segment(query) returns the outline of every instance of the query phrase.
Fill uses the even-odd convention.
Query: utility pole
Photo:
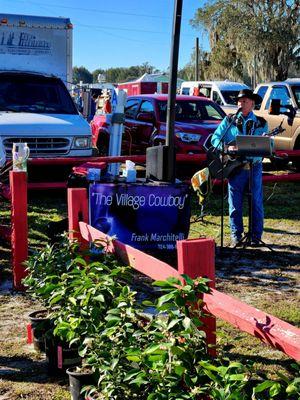
[[[253,83],[252,81],[253,90],[254,90],[257,84],[257,65],[256,54],[254,54],[253,70]]]
[[[177,89],[177,80],[178,60],[179,50],[182,7],[183,0],[175,0],[174,9],[172,39],[170,62],[170,70],[169,89],[168,96],[167,113],[166,136],[166,143],[168,150],[168,158],[167,156],[169,182],[175,182],[175,159],[174,136],[175,114],[176,93]]]
[[[196,40],[195,49],[195,81],[198,81],[199,79],[199,39],[197,36]]]

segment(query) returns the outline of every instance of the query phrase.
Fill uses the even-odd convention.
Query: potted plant
[[[43,310],[32,311],[28,316],[30,322],[28,328],[30,331],[30,335],[28,332],[28,343],[32,340],[33,344],[35,350],[41,352],[45,352],[45,335],[47,331],[53,328],[53,322],[48,316],[48,310],[42,309]],[[29,340],[29,335],[33,339]]]
[[[129,268],[119,264],[114,256],[101,252],[95,256],[95,254],[79,254],[79,247],[77,242],[70,242],[67,237],[63,235],[62,240],[50,246],[48,245],[41,251],[31,256],[27,263],[28,277],[24,280],[29,293],[43,304],[52,320],[51,328],[45,336],[45,347],[49,368],[49,373],[54,374],[66,369],[72,365],[80,365],[82,356],[84,356],[85,347],[84,342],[87,337],[93,337],[101,328],[107,311],[114,297],[117,296],[124,284],[134,280],[129,272]],[[99,248],[102,243],[94,244]]]
[[[54,321],[54,338],[61,343],[67,343],[70,348],[77,346],[79,356],[83,358],[91,340],[103,329],[108,308],[110,308],[114,298],[119,295],[125,283],[133,280],[131,269],[119,264],[115,258],[105,254],[103,254],[97,257],[97,261],[88,261],[84,258],[78,257],[69,270],[61,275],[60,281],[53,292],[49,304],[54,308],[52,314]]]
[[[237,362],[232,364],[211,359],[208,353],[204,332],[201,328],[202,304],[199,293],[208,292],[207,279],[203,278],[193,280],[183,275],[186,282],[185,286],[177,279],[171,278],[165,281],[154,283],[163,291],[163,295],[154,301],[145,301],[141,304],[137,302],[136,293],[128,286],[124,286],[119,296],[115,298],[105,317],[105,323],[102,330],[90,341],[85,353],[87,361],[99,375],[98,382],[88,393],[93,399],[93,390],[102,394],[100,399],[125,399],[154,400],[167,399],[171,400],[188,399],[209,399],[211,393],[217,394],[213,399],[223,398],[217,396],[226,387],[233,397],[242,399],[248,380],[245,367]],[[145,307],[150,307],[156,311],[153,315],[145,313]],[[235,393],[240,393],[240,397],[234,397]],[[230,380],[230,388],[227,387]]]
[[[72,367],[67,369],[67,373],[69,377],[69,384],[71,396],[72,400],[86,400],[86,396],[85,393],[90,389],[91,385],[95,384],[95,379],[93,370],[88,366],[84,366],[78,367]]]
[[[79,246],[76,241],[70,241],[65,234],[59,242],[52,245],[47,245],[41,250],[36,252],[30,256],[26,262],[26,267],[27,275],[23,282],[29,295],[34,299],[38,301],[40,305],[40,309],[30,313],[29,316],[30,323],[29,328],[33,338],[34,349],[41,351],[45,351],[45,334],[53,330],[53,315],[52,317],[53,308],[51,302],[53,291],[59,287],[62,273],[70,269],[78,254]]]

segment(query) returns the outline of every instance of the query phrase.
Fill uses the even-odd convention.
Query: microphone
[[[234,122],[237,118],[238,114],[242,111],[242,107],[239,107],[237,111],[234,115]]]

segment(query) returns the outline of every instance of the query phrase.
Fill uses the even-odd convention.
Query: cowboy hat
[[[238,100],[244,97],[245,97],[252,100],[257,104],[261,103],[262,99],[258,94],[254,93],[253,92],[252,90],[248,89],[242,89],[239,93],[237,97]]]

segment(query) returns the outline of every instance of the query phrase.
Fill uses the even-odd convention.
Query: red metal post
[[[211,289],[215,287],[215,243],[213,239],[199,239],[177,241],[178,272],[181,274],[185,274],[192,278],[202,277],[206,277],[211,280],[210,285]],[[216,343],[216,321],[214,317],[210,316],[203,318],[205,326],[204,330],[205,330],[207,338],[207,343],[214,346]],[[216,350],[214,348],[210,349],[210,355],[216,355]]]
[[[27,209],[27,176],[26,172],[20,172],[10,171],[10,175],[11,205],[11,214],[12,232],[11,237],[12,257],[13,279],[13,287],[18,290],[23,290],[22,280],[26,275],[24,263],[27,259],[28,255],[28,232]]]
[[[69,231],[69,235],[70,239],[76,239],[84,245],[85,243],[80,233],[79,221],[88,222],[88,218],[89,214],[88,209],[88,193],[87,189],[83,188],[68,188],[68,209]]]

